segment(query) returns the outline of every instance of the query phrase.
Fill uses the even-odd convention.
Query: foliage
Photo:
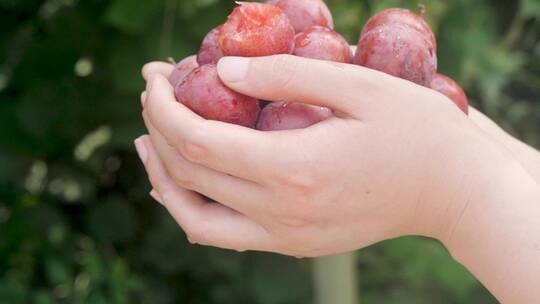
[[[234,5],[232,1],[204,0],[148,0],[144,1],[106,0],[0,0],[1,29],[0,40],[0,302],[5,303],[289,303],[306,303],[312,300],[309,261],[259,253],[239,253],[188,245],[182,232],[164,211],[148,198],[149,184],[132,146],[133,139],[143,133],[138,97],[143,85],[139,70],[145,62],[170,56],[180,58],[195,52],[204,34],[222,20]],[[428,17],[439,38],[440,69],[460,81],[466,88],[474,104],[493,117],[508,130],[536,146],[540,146],[540,48],[539,35],[540,5],[538,0],[504,1],[433,0],[427,3]],[[381,243],[360,252],[358,262],[364,303],[496,303],[493,299],[468,272],[456,264],[439,244],[422,238],[405,238]],[[415,7],[417,1],[383,0],[330,0],[329,4],[334,13],[338,30],[354,43],[362,25],[373,12],[389,6]]]

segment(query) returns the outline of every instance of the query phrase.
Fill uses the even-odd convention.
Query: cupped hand
[[[239,250],[262,250],[297,256],[320,256],[357,249],[385,239],[411,234],[435,237],[444,242],[451,242],[462,215],[490,183],[490,177],[507,164],[512,167],[514,163],[509,153],[484,132],[444,96],[436,92],[379,72],[356,66],[281,55],[261,58],[223,58],[218,65],[219,74],[223,82],[233,90],[264,100],[301,102],[333,108],[335,117],[310,127],[299,130],[264,132],[201,118],[175,100],[173,89],[165,77],[172,68],[165,64],[153,64],[145,68],[144,74],[148,84],[142,96],[144,119],[150,134],[139,139],[136,143],[155,191],[154,196],[171,212],[192,242]],[[208,203],[196,192],[208,197],[218,203]],[[503,164],[494,168],[493,163]]]

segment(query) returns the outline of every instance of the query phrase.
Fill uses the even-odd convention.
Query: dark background
[[[184,235],[163,209],[148,197],[149,183],[132,145],[133,139],[145,132],[140,116],[139,94],[144,87],[139,70],[145,62],[172,56],[179,59],[196,51],[199,43],[207,31],[223,21],[235,3],[231,1],[205,0],[113,0],[0,0],[0,303],[269,303],[308,303],[312,301],[311,261],[259,253],[239,253],[188,245]],[[540,0],[507,1],[485,0],[426,1],[428,20],[438,35],[440,70],[458,80],[466,89],[473,104],[492,117],[506,129],[536,147],[540,146]],[[359,287],[363,303],[497,303],[467,271],[453,262],[446,251],[435,241],[408,237],[379,244],[358,252]],[[333,0],[328,3],[334,14],[337,29],[353,44],[367,17],[383,8],[394,6],[414,8],[418,1]]]

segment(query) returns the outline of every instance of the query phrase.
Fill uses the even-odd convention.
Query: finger
[[[261,184],[266,181],[265,175],[272,166],[275,158],[275,148],[280,145],[278,135],[272,136],[268,133],[261,132],[240,126],[215,121],[205,120],[175,100],[173,90],[167,80],[161,76],[155,76],[151,91],[147,91],[147,97],[144,111],[149,121],[164,137],[168,144],[172,146],[186,158],[190,161],[218,171]]]
[[[164,206],[165,206],[163,202],[163,200],[160,196],[158,192],[154,189],[152,189],[149,194],[152,198]]]
[[[198,192],[241,213],[248,215],[255,215],[263,213],[261,202],[266,201],[263,187],[253,182],[247,181],[191,162],[186,159],[169,145],[163,137],[145,117],[144,121],[149,131],[152,145],[158,153],[171,177],[182,187]]]
[[[264,100],[281,101],[294,101],[308,103],[331,108],[338,111],[353,115],[361,109],[363,111],[387,98],[389,88],[398,89],[405,85],[396,78],[380,72],[354,65],[304,58],[288,55],[277,55],[266,57],[251,58],[235,57],[223,57],[218,64],[218,72],[221,79],[226,85],[238,92]]]
[[[146,101],[147,94],[146,91],[143,91],[140,96],[141,107],[142,106],[143,108]]]
[[[269,250],[270,238],[266,230],[246,217],[218,203],[207,203],[198,195],[193,192],[178,187],[170,177],[146,135],[134,141],[148,174],[151,182],[161,201],[186,233],[190,240],[200,244],[238,250]]]
[[[157,62],[151,62],[147,64],[144,65],[142,69],[142,75],[145,80],[149,80],[151,76],[152,75],[156,74],[160,74],[164,76],[164,77],[168,77],[172,72],[174,68],[172,64],[164,62],[159,62],[155,61]]]

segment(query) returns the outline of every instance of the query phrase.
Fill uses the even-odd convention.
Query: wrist
[[[517,161],[510,160],[502,163],[493,162],[491,170],[479,176],[475,183],[471,183],[468,197],[462,203],[458,212],[454,213],[448,221],[451,228],[438,235],[438,238],[452,254],[456,260],[461,261],[463,256],[466,256],[469,249],[473,248],[475,243],[488,239],[495,241],[504,231],[519,222],[515,217],[520,212],[524,214],[532,207],[535,198],[540,199],[537,195],[540,189],[535,181]],[[525,201],[529,202],[526,204],[519,204]]]
[[[470,201],[465,205],[463,210],[454,220],[454,227],[446,234],[439,238],[456,260],[468,269],[503,303],[530,303],[536,300],[533,296],[536,292],[535,284],[540,278],[540,264],[538,258],[538,253],[540,249],[540,230],[538,226],[540,219],[540,187],[530,175],[516,162],[510,162],[503,165],[494,163],[496,175],[491,176],[484,186],[471,194]]]
[[[500,191],[513,191],[509,185],[509,174],[522,174],[524,170],[518,161],[503,146],[487,137],[482,132],[469,132],[460,130],[457,140],[450,145],[454,150],[447,151],[445,159],[437,158],[435,167],[437,171],[429,175],[427,186],[423,191],[426,195],[420,199],[425,203],[419,209],[423,211],[415,215],[413,233],[437,239],[450,249],[454,242],[460,242],[461,234],[468,235],[467,231],[463,232],[463,220],[472,212],[477,212],[489,207],[491,196]]]

